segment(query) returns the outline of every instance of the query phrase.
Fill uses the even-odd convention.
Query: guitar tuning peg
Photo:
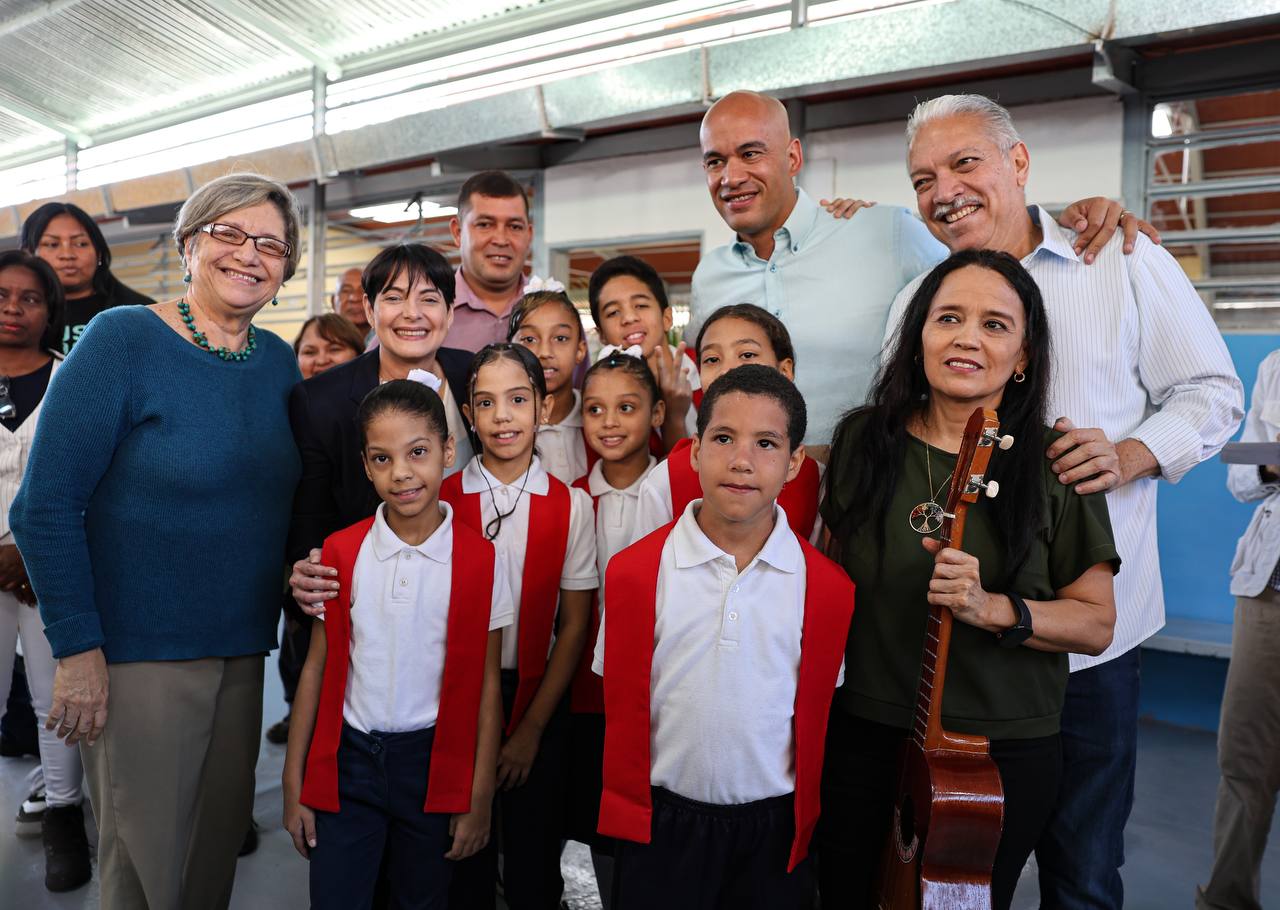
[[[997,444],[1001,450],[1008,450],[1014,443],[1014,438],[1010,435],[999,435],[996,428],[990,427],[983,430],[983,436],[992,442]]]
[[[1000,488],[998,481],[990,480],[983,485],[986,498],[993,499],[998,495]],[[1005,439],[1009,439],[1012,443],[1012,437],[1006,436]],[[1007,448],[1002,445],[1001,448]]]

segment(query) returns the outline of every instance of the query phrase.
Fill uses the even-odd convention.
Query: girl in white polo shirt
[[[559,862],[568,782],[568,689],[586,639],[593,593],[598,586],[591,500],[585,492],[569,488],[546,471],[534,448],[538,429],[552,410],[541,363],[525,346],[507,343],[486,346],[472,359],[464,414],[473,424],[482,449],[464,470],[446,480],[440,497],[453,506],[457,519],[481,532],[503,554],[516,611],[515,621],[503,635],[501,671],[506,724],[498,764],[497,818],[503,862],[504,897],[511,910],[538,910],[558,906],[563,888]],[[450,899],[456,907],[492,907],[497,865],[493,848],[459,866]]]
[[[638,495],[642,482],[657,463],[648,446],[651,432],[662,425],[665,408],[658,385],[644,361],[616,350],[609,350],[588,370],[583,383],[583,418],[586,440],[598,457],[591,469],[573,484],[590,495],[594,504],[598,571],[602,580],[610,558],[631,542]],[[605,593],[602,586],[571,693],[572,729],[571,784],[568,837],[590,845],[603,905],[608,908],[612,842],[597,835],[604,733],[604,709],[602,681],[591,671],[592,655]]]
[[[594,669],[604,678],[606,729],[600,832],[617,838],[612,910],[700,910],[709,906],[742,910],[808,910],[815,898],[807,847],[817,820],[827,717],[842,670],[844,646],[853,609],[853,586],[842,570],[792,531],[776,500],[785,481],[793,479],[804,459],[805,404],[795,386],[775,369],[750,364],[727,372],[711,385],[700,409],[692,456],[703,493],[674,521],[615,555],[606,572],[608,597]]]
[[[794,382],[796,361],[794,348],[787,328],[776,316],[753,304],[737,304],[720,308],[711,314],[700,329],[695,343],[702,387],[708,387],[726,371],[747,364],[756,364],[776,369]],[[678,517],[690,501],[701,496],[697,475],[690,462],[691,438],[678,442],[668,455],[646,478],[640,489],[632,540],[637,540]],[[796,477],[785,484],[778,498],[794,531],[814,544],[821,537],[821,522],[818,512],[820,467],[814,459],[806,457]]]
[[[295,699],[283,777],[284,824],[300,854],[309,859],[312,908],[369,906],[383,864],[395,907],[445,908],[455,862],[475,853],[487,843],[501,722],[499,675],[502,629],[512,623],[513,607],[503,559],[481,535],[459,522],[439,497],[444,471],[453,464],[454,448],[441,398],[426,384],[435,378],[418,370],[424,380],[393,380],[372,390],[358,411],[364,467],[382,502],[374,516],[326,538],[320,562],[337,570],[339,593],[315,628]]]
[[[587,345],[580,316],[561,284],[553,279],[532,278],[526,286],[524,295],[511,314],[509,340],[527,347],[539,360],[552,404],[547,413],[547,420],[538,426],[536,442],[538,453],[546,471],[569,485],[588,470],[591,463],[584,437],[581,393],[574,387],[574,372],[587,356]]]

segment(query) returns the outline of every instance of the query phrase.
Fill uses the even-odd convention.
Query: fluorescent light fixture
[[[417,202],[393,202],[350,209],[348,215],[354,219],[372,221],[388,224],[393,224],[416,221],[418,217]],[[457,207],[442,205],[429,200],[422,200],[422,218],[428,219],[456,215]]]
[[[308,90],[120,140],[81,150],[78,155],[78,187],[86,188],[158,173],[309,139],[312,133],[312,93]]]
[[[766,0],[734,0],[709,3],[704,0],[678,0],[529,35],[460,52],[362,77],[340,81],[329,86],[326,98],[330,108],[335,108],[493,70],[505,70],[532,61],[556,57],[563,59],[578,52],[608,45],[623,45],[650,36],[661,35],[671,29],[701,23],[710,25],[723,16],[774,10],[786,5]],[[690,46],[679,34],[668,34],[665,41]]]
[[[675,34],[654,34],[618,45],[584,48],[579,51],[516,65],[516,57],[541,57],[543,48],[537,54],[509,55],[511,63],[505,66],[501,57],[491,56],[484,61],[486,70],[467,77],[451,79],[408,91],[409,80],[397,80],[394,94],[386,94],[387,86],[382,85],[371,91],[351,94],[347,98],[367,96],[375,91],[382,96],[330,109],[326,115],[326,133],[333,134],[447,106],[613,67],[625,61],[642,57],[653,58],[699,46],[784,30],[790,26],[790,12],[785,10],[717,24],[711,16],[709,25]],[[336,96],[331,88],[329,100]],[[489,71],[488,67],[504,67]]]
[[[1151,135],[1156,138],[1165,138],[1170,136],[1174,133],[1173,114],[1171,106],[1165,103],[1155,104],[1152,112]]]
[[[61,155],[0,171],[0,205],[15,205],[37,199],[64,195],[67,190],[66,157]]]
[[[825,2],[810,2],[807,12],[807,21],[812,24],[825,23],[846,17],[908,5],[921,5],[954,2],[954,0],[825,0]]]

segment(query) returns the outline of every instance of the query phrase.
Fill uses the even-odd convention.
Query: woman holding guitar
[[[818,835],[820,884],[825,908],[899,907],[877,893],[890,830],[910,824],[898,796],[904,751],[922,743],[928,697],[917,699],[925,654],[926,679],[932,679],[925,625],[946,612],[951,645],[937,678],[941,728],[976,743],[992,772],[993,793],[1004,793],[991,836],[994,865],[970,896],[946,901],[952,907],[1008,907],[1021,870],[1050,815],[1060,778],[1059,720],[1068,673],[1067,652],[1100,653],[1110,643],[1115,615],[1111,580],[1119,564],[1103,495],[1081,496],[1053,480],[1044,450],[1057,433],[1045,426],[1050,356],[1049,328],[1037,285],[1017,260],[1005,253],[968,250],[941,262],[923,282],[904,314],[896,348],[887,355],[867,405],[846,415],[835,434],[822,510],[833,554],[859,587],[846,655],[846,680],[832,705]],[[956,494],[984,487],[988,496],[967,512],[962,549],[945,546],[937,535],[953,530],[947,493],[966,426],[976,408],[999,412],[1000,432],[1015,438],[1010,451],[994,451],[985,485],[963,477]],[[936,822],[929,835],[965,840]],[[914,903],[932,906],[927,886]],[[927,819],[928,805],[906,813]],[[947,806],[934,804],[935,823]],[[986,447],[999,438],[989,429]]]

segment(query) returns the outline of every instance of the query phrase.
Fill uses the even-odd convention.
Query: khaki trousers
[[[1196,894],[1199,910],[1261,910],[1261,865],[1280,785],[1280,592],[1268,588],[1256,598],[1238,597],[1234,617],[1232,654],[1227,677],[1218,736],[1218,753],[1221,775],[1214,820],[1214,865],[1209,883]]]
[[[93,747],[81,746],[91,799],[100,832],[99,871],[102,910],[224,910],[230,901],[238,852],[250,824],[255,790],[254,775],[260,740],[264,657],[257,655],[247,657],[109,664],[108,720],[102,736]]]

